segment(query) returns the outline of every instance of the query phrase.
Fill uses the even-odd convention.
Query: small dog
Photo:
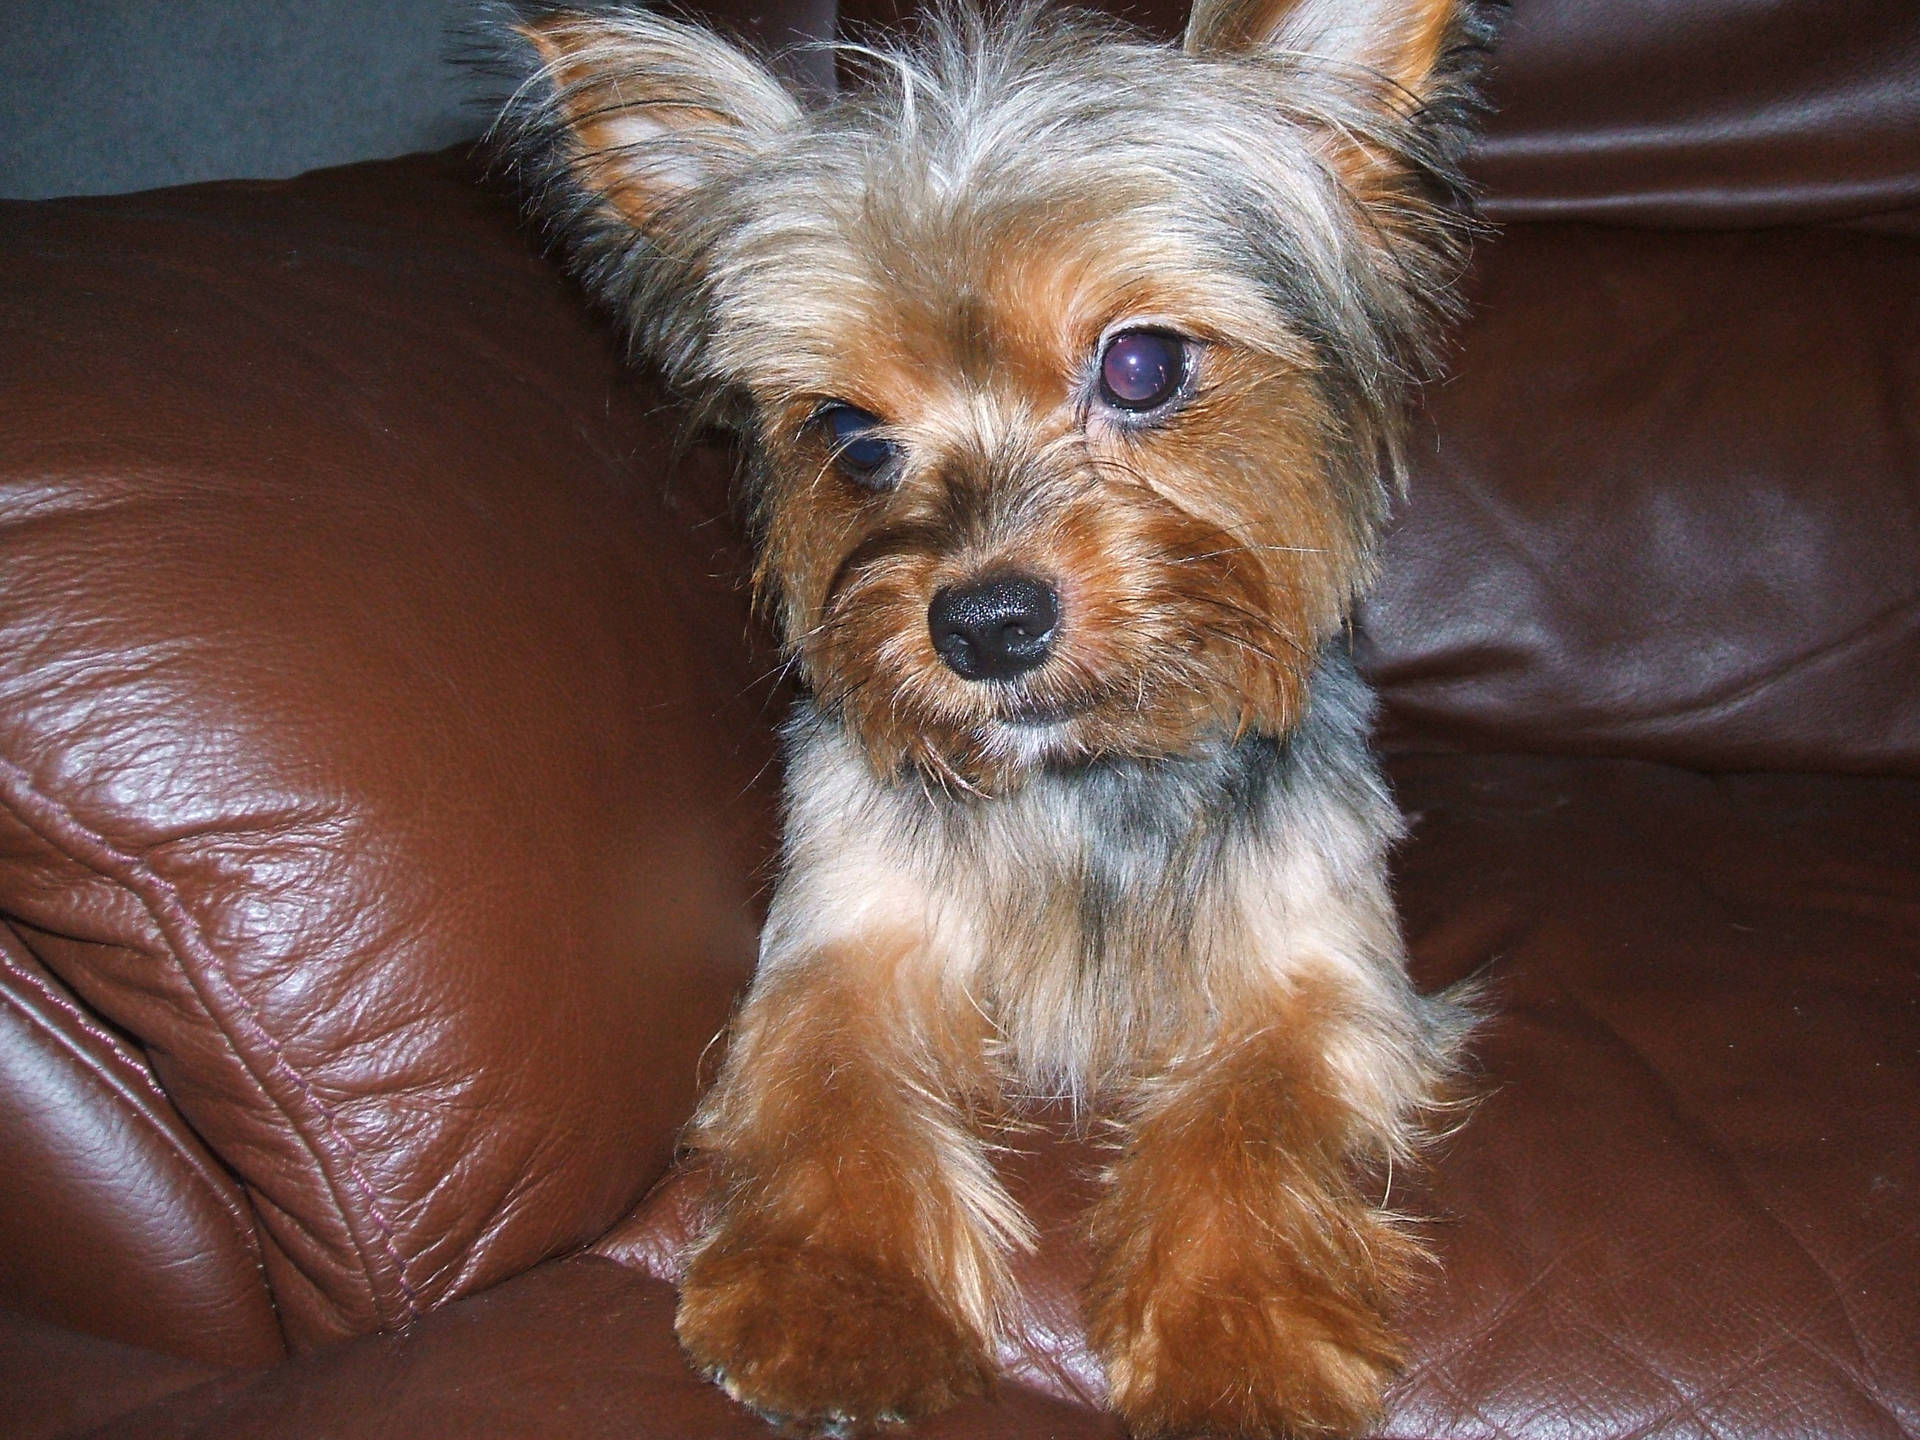
[[[1198,0],[1177,49],[1092,17],[1023,4],[989,17],[956,0],[902,44],[842,47],[847,93],[813,97],[706,29],[636,9],[515,8],[505,23],[532,72],[504,115],[507,153],[583,279],[695,413],[741,435],[757,580],[806,694],[788,726],[785,857],[753,987],[689,1138],[719,1177],[717,1215],[686,1270],[676,1330],[693,1363],[741,1401],[800,1428],[842,1431],[921,1414],[988,1386],[1010,1306],[1009,1257],[1030,1235],[990,1161],[991,1134],[1029,1098],[1063,1096],[1121,1137],[1089,1226],[1095,1269],[1086,1311],[1115,1408],[1136,1435],[1350,1433],[1375,1415],[1398,1354],[1388,1315],[1421,1253],[1371,1178],[1417,1155],[1452,1087],[1467,1010],[1411,989],[1385,868],[1401,824],[1366,744],[1372,704],[1340,638],[1400,476],[1399,411],[1449,310],[1467,228],[1454,201],[1488,17],[1476,0]]]

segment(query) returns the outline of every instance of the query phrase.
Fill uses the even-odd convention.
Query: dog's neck
[[[769,930],[777,947],[789,922],[828,934],[851,907],[884,907],[890,923],[923,933],[1003,1034],[1010,1070],[1042,1093],[1077,1093],[1085,1078],[1159,1064],[1197,1038],[1163,1031],[1165,1016],[1193,1018],[1217,1007],[1193,993],[1234,990],[1236,957],[1262,953],[1285,965],[1286,934],[1318,930],[1326,913],[1364,910],[1381,946],[1397,946],[1383,894],[1348,895],[1357,878],[1375,876],[1398,821],[1366,741],[1373,707],[1370,694],[1343,649],[1322,658],[1306,715],[1288,736],[1224,737],[1192,754],[1156,759],[1115,758],[1038,770],[1018,789],[992,799],[951,793],[909,777],[882,778],[832,717],[803,700],[787,730],[789,787],[786,873]]]

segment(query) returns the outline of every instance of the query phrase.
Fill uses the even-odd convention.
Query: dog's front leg
[[[736,1398],[770,1415],[808,1425],[858,1426],[923,1413],[990,1386],[996,1311],[1005,1297],[1005,1250],[1024,1228],[968,1123],[968,1103],[981,1099],[977,1036],[952,1031],[923,975],[921,941],[910,933],[855,935],[800,956],[773,956],[737,1021],[726,1068],[695,1122],[692,1143],[719,1172],[722,1209],[686,1273],[676,1330],[691,1358]]]
[[[1354,1433],[1373,1419],[1399,1354],[1386,1313],[1420,1259],[1420,1247],[1366,1191],[1363,1159],[1413,1142],[1412,1123],[1381,1090],[1353,1084],[1354,1061],[1392,1053],[1394,1034],[1375,1036],[1359,998],[1332,982],[1275,993],[1238,1027],[1190,1056],[1141,1094],[1111,1188],[1091,1217],[1097,1271],[1090,1296],[1090,1336],[1106,1364],[1114,1405],[1135,1435],[1319,1436]],[[1417,1063],[1384,1089],[1430,1093],[1438,1072]],[[1402,1031],[1423,1002],[1406,993],[1407,1014],[1387,1030]],[[1382,1135],[1382,1126],[1408,1128],[1406,1136]]]

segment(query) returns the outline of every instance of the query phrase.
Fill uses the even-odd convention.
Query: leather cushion
[[[285,1346],[262,1275],[253,1217],[242,1188],[183,1121],[139,1050],[93,1015],[40,965],[12,927],[0,926],[0,1171],[0,1290],[8,1305],[96,1336],[216,1363],[262,1363],[284,1356]]]
[[[527,1440],[538,1436],[560,1440],[762,1440],[773,1431],[765,1419],[734,1404],[689,1370],[672,1333],[674,1294],[667,1285],[602,1260],[582,1257],[548,1263],[490,1291],[447,1306],[404,1335],[366,1337],[261,1373],[215,1379],[85,1432],[89,1440],[323,1440],[350,1435],[359,1440]],[[913,1425],[914,1440],[1097,1440],[1121,1440],[1122,1431],[1109,1419],[1024,1386],[1008,1384],[993,1401],[971,1400]]]
[[[272,1299],[295,1346],[394,1324],[599,1235],[663,1169],[695,1089],[697,1063],[752,960],[752,871],[766,848],[765,811],[747,784],[765,761],[736,565],[711,525],[723,476],[695,458],[665,483],[672,438],[610,340],[463,163],[422,158],[268,182],[0,208],[0,322],[10,377],[0,396],[0,902],[50,973],[141,1050],[187,1123],[239,1178],[258,1221]],[[128,1144],[117,1202],[137,1229],[153,1202],[142,1142]],[[149,1324],[187,1319],[158,1292]]]
[[[1387,740],[1395,745],[1614,754],[1716,769],[1840,770],[1920,775],[1920,461],[1911,418],[1920,412],[1920,242],[1832,229],[1708,234],[1564,226],[1516,226],[1483,250],[1471,290],[1474,307],[1446,381],[1433,387],[1415,444],[1410,497],[1387,546],[1383,580],[1363,612],[1361,658],[1387,699]]]

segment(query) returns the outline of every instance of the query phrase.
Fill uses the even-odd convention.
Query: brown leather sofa
[[[675,1246],[698,1196],[663,1178],[712,1038],[749,969],[771,830],[771,659],[746,616],[719,452],[672,453],[672,419],[467,161],[446,155],[137,196],[0,205],[0,1433],[9,1436],[764,1436],[766,1428],[687,1372],[671,1339]],[[1505,236],[1482,252],[1453,379],[1431,391],[1414,490],[1358,643],[1388,705],[1383,740],[1413,830],[1397,879],[1422,983],[1487,974],[1498,1012],[1477,1048],[1488,1098],[1414,1196],[1444,1264],[1407,1316],[1413,1358],[1382,1428],[1389,1437],[1920,1435],[1920,11],[1907,0],[1517,2],[1491,91],[1503,108],[1475,162]],[[1029,1316],[999,1395],[920,1426],[924,1436],[1111,1436],[1073,1310],[1086,1155],[1043,1138],[1008,1164],[1047,1233],[1025,1276]],[[734,14],[748,30],[825,22],[816,5]]]

